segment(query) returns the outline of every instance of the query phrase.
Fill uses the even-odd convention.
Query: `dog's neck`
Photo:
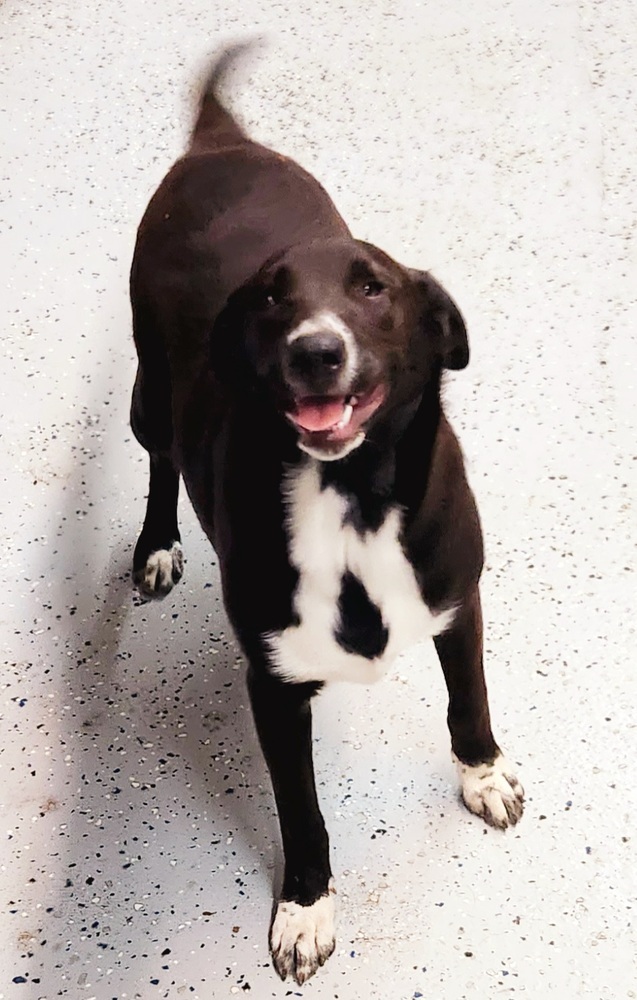
[[[441,416],[438,385],[428,385],[417,400],[399,408],[385,420],[380,428],[374,428],[366,441],[343,460],[322,463],[321,480],[323,488],[330,486],[349,498],[348,520],[360,531],[378,529],[389,507],[397,505],[409,512],[418,504],[426,492],[433,451]],[[418,455],[418,464],[414,464],[413,455]]]
[[[404,508],[406,521],[420,505],[427,491],[435,443],[441,422],[440,379],[437,375],[414,400],[396,406],[376,425],[372,426],[365,441],[342,460],[320,462],[321,488],[331,487],[348,499],[348,520],[361,532],[378,530],[391,506]],[[276,457],[272,472],[289,470],[308,461],[307,456],[298,448],[296,432],[283,417],[273,409],[268,399],[256,394],[234,411],[238,436],[237,449],[241,451],[244,437],[262,458],[269,454]]]

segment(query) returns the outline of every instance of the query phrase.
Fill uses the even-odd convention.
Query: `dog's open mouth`
[[[296,398],[294,408],[287,412],[288,418],[301,433],[300,444],[303,449],[312,453],[316,452],[333,457],[341,457],[362,441],[364,437],[363,426],[380,407],[385,398],[385,388],[381,384],[366,393],[335,396],[308,396]]]

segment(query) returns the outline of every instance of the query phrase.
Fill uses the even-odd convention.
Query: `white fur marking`
[[[174,542],[170,550],[161,549],[151,553],[146,562],[141,579],[137,583],[142,594],[154,596],[165,596],[172,588],[175,582],[179,580],[183,573],[183,550],[180,542]]]
[[[516,824],[523,814],[524,790],[516,776],[513,767],[501,753],[492,764],[484,763],[473,766],[464,764],[453,755],[460,777],[462,796],[465,804],[470,811],[482,817],[490,825],[503,829]]]
[[[321,490],[319,464],[310,461],[288,479],[288,528],[290,536],[290,560],[301,574],[293,602],[301,623],[267,637],[275,672],[284,679],[296,681],[322,681],[347,680],[367,683],[379,679],[402,651],[421,640],[442,633],[451,623],[455,611],[432,612],[423,600],[412,568],[400,545],[401,515],[397,508],[391,508],[377,532],[360,535],[351,524],[342,524],[347,508],[346,499],[330,487]],[[380,610],[384,624],[389,632],[387,645],[381,656],[371,659],[345,651],[334,638],[343,573],[349,569],[363,584],[371,600]]]
[[[349,391],[353,380],[358,370],[358,351],[355,338],[350,328],[336,314],[329,311],[321,311],[304,320],[288,334],[287,344],[290,345],[300,338],[327,331],[341,338],[345,348],[345,364],[339,376],[338,382],[344,393]]]
[[[291,974],[299,985],[306,981],[333,952],[335,945],[335,910],[332,890],[309,906],[303,906],[295,902],[281,901],[278,905],[270,936],[270,944],[275,966],[282,979]]]
[[[365,440],[365,434],[362,429],[351,439],[343,443],[342,447],[337,451],[333,450],[327,451],[314,447],[299,440],[299,448],[311,457],[323,462],[330,461],[340,460],[360,445]]]

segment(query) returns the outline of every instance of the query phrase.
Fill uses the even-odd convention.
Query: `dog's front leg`
[[[271,776],[279,815],[285,859],[285,869],[282,893],[270,932],[270,944],[275,968],[283,980],[290,974],[300,985],[313,975],[332,953],[335,947],[333,891],[330,887],[331,874],[328,837],[317,799],[312,754],[311,708],[310,699],[317,689],[313,685],[285,683],[270,676],[264,667],[251,667],[248,677],[251,702],[259,738]]]
[[[449,693],[448,723],[451,736],[452,748],[459,772],[463,800],[469,810],[483,817],[486,822],[501,829],[518,822],[523,812],[524,791],[511,766],[496,744],[491,727],[489,707],[483,665],[483,631],[479,592],[477,586],[468,598],[457,610],[452,626],[434,639]]]

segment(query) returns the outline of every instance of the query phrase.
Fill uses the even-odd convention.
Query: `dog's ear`
[[[416,286],[421,297],[421,322],[427,334],[434,337],[442,366],[447,369],[458,370],[465,368],[469,361],[469,349],[466,327],[462,316],[456,304],[439,283],[428,272],[409,270],[410,275]]]
[[[255,384],[256,377],[264,374],[272,360],[272,353],[275,349],[277,336],[289,310],[285,302],[290,289],[290,278],[288,270],[282,266],[274,267],[273,262],[269,260],[259,272],[230,294],[225,305],[214,322],[210,335],[209,358],[210,366],[217,377],[233,380],[240,379],[242,388],[248,388]]]
[[[253,299],[250,287],[241,286],[231,294],[213,324],[209,339],[209,364],[215,376],[222,382],[235,382],[238,378],[245,377],[249,369],[247,359],[245,333],[246,321]]]

